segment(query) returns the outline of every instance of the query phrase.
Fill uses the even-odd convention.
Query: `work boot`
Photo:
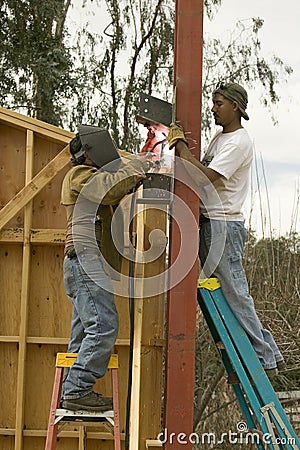
[[[277,366],[276,368],[268,369],[264,369],[266,374],[270,380],[271,380],[277,376],[278,375],[278,371]]]
[[[113,409],[113,402],[112,398],[108,397],[104,397],[100,394],[92,391],[92,392],[82,397],[73,399],[67,399],[63,400],[62,405],[63,408],[68,409],[73,411],[82,410],[94,411],[101,412],[111,410]]]
[[[282,360],[278,360],[276,361],[277,367],[277,369],[280,371],[282,371],[286,369],[286,365],[284,359],[280,359]]]

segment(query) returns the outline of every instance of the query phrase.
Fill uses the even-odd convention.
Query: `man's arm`
[[[90,178],[82,189],[82,195],[92,201],[101,201],[102,204],[107,205],[116,205],[121,199],[125,195],[130,192],[130,190],[136,186],[139,181],[145,178],[145,167],[144,162],[140,159],[136,159],[129,162],[116,172],[113,173],[104,171],[103,172],[99,171]]]
[[[170,130],[168,135],[169,149],[175,147],[175,155],[181,158],[186,169],[189,174],[196,184],[199,186],[208,185],[206,184],[212,183],[222,176],[221,174],[216,171],[205,166],[199,161],[193,155],[188,148],[186,139],[182,125],[178,122],[170,124]],[[185,164],[184,161],[186,161],[190,164]]]

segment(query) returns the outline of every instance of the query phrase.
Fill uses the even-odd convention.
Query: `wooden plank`
[[[30,229],[30,242],[34,244],[64,244],[65,241],[66,231],[65,229]],[[24,239],[24,228],[10,228],[8,229],[2,229],[0,232],[0,243],[22,243]]]
[[[27,129],[33,131],[33,132],[48,138],[56,142],[68,143],[74,136],[74,133],[54,126],[47,123],[18,113],[11,110],[0,107],[0,121],[8,123],[10,126],[14,126],[17,128]]]
[[[17,130],[0,122],[1,151],[0,152],[1,183],[0,196],[0,209],[4,207],[23,187],[25,182],[25,169],[26,147],[26,133],[22,130]],[[21,214],[17,214],[13,221],[9,226],[12,227],[23,227],[24,219],[22,210]]]
[[[22,228],[11,228],[7,229],[4,229],[0,230],[0,243],[22,243],[24,238],[24,229]]]
[[[17,194],[4,206],[0,212],[0,230],[24,207],[48,184],[69,162],[70,158],[69,151],[69,147],[68,145],[31,180],[26,183],[23,189]]]
[[[44,337],[40,336],[36,337],[30,337],[30,336],[26,338],[27,345],[28,344],[33,344],[52,345],[66,345],[67,347],[69,340],[69,338],[61,337],[63,338],[55,337]]]
[[[49,244],[63,244],[65,243],[66,231],[65,229],[32,229],[31,232],[30,236],[30,240],[32,244],[40,245]]]
[[[17,371],[18,351],[16,343],[0,343],[0,362],[1,360],[0,369],[1,390],[0,401],[0,427],[11,428],[15,428],[16,402],[16,390],[15,381],[17,378]],[[0,445],[1,450],[5,448]]]
[[[32,244],[64,244],[66,235],[66,230],[64,229],[32,229],[31,232],[30,236],[30,240]]]
[[[25,378],[26,348],[27,325],[28,319],[29,275],[30,277],[30,230],[32,218],[32,203],[30,203],[25,207],[24,224],[23,262],[22,271],[21,303],[20,337],[19,342],[18,369],[16,407],[16,425],[15,446],[15,450],[22,450],[23,442],[23,436],[22,436],[24,421]],[[34,132],[27,130],[26,151],[26,162],[25,183],[28,184],[32,178],[33,170],[34,140]]]
[[[130,426],[129,433],[130,437],[129,446],[129,450],[135,450],[139,448],[139,420],[140,416],[139,412],[140,404],[141,368],[141,351],[142,335],[143,313],[143,292],[144,270],[144,264],[136,264],[135,277],[135,286],[134,321],[133,355],[132,368],[131,408],[130,411]],[[144,213],[142,205],[137,205],[136,227],[137,235],[137,241],[136,245],[137,251],[142,253],[144,250]],[[142,190],[137,191],[137,198],[142,197]]]
[[[80,426],[79,429],[79,437],[78,450],[85,450],[86,438],[87,438],[86,431],[84,426]]]
[[[69,342],[69,337],[64,337],[60,338],[58,337],[28,336],[25,341],[29,344],[62,345],[67,345]],[[5,342],[10,343],[19,342],[19,336],[7,335],[4,335],[0,336],[0,342]],[[115,344],[116,347],[125,347],[130,345],[129,339],[117,339],[116,343]]]
[[[0,435],[4,435],[8,436],[12,435],[13,437],[15,434],[15,429],[13,428],[0,428]]]
[[[105,440],[112,441],[113,437],[112,433],[107,432],[95,431],[87,431],[87,439],[100,440]],[[27,429],[29,430],[23,430],[23,437],[45,437],[48,431],[44,430],[33,430]],[[71,437],[77,438],[79,435],[79,431],[75,430],[73,431],[62,431],[58,434],[60,438],[73,438]],[[15,428],[0,428],[0,435],[5,436],[15,436]],[[124,433],[121,433],[121,440],[124,441],[125,437]]]
[[[19,342],[19,336],[6,336],[2,335],[4,336],[0,336],[0,342],[6,342],[8,343]]]
[[[152,440],[148,439],[147,441],[146,439],[146,446],[147,450],[149,448],[159,448],[163,446],[161,441],[157,440]]]
[[[147,263],[145,267],[145,279],[149,281],[154,277],[160,276],[161,280],[155,284],[160,293],[143,299],[143,313],[144,317],[142,335],[142,350],[141,379],[148,381],[141,384],[140,399],[140,431],[139,448],[145,448],[145,440],[156,440],[157,436],[161,429],[162,387],[163,358],[164,330],[164,315],[166,298],[166,294],[163,292],[166,287],[166,254],[165,250],[166,244],[166,232],[168,224],[167,215],[169,209],[167,205],[159,205],[161,207],[155,206],[147,211],[145,219],[145,251],[151,250],[155,246],[160,256]],[[155,229],[156,232],[161,229],[162,239],[157,239],[150,244],[149,239]]]
[[[0,244],[0,284],[2,293],[0,303],[0,334],[5,336],[7,335],[11,335],[15,336],[19,334],[20,314],[21,279],[22,275],[22,263],[23,253],[21,244],[14,245],[4,244]]]

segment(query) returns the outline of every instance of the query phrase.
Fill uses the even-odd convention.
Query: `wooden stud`
[[[15,450],[22,450],[23,427],[24,421],[25,375],[26,353],[26,343],[28,315],[29,278],[30,274],[30,230],[32,218],[32,204],[30,203],[25,207],[24,224],[23,262],[22,269],[21,304],[20,333],[19,344],[18,367],[17,389],[16,408],[16,425],[15,446]],[[27,132],[26,149],[26,164],[25,183],[29,184],[32,177],[33,171],[33,160],[34,138],[33,132],[28,130]]]
[[[131,404],[130,417],[130,433],[129,450],[136,450],[139,446],[139,421],[140,395],[141,373],[141,347],[142,335],[143,313],[143,288],[144,268],[144,264],[136,264],[135,281],[135,288],[136,296],[134,306],[134,328],[133,351],[132,374]],[[137,241],[136,245],[137,251],[144,252],[144,213],[142,205],[137,205],[136,227],[137,233]],[[142,190],[137,191],[137,198],[142,196]]]
[[[86,430],[84,426],[80,426],[79,429],[79,441],[78,450],[85,450],[86,436]]]
[[[162,292],[163,293],[143,299],[143,313],[142,348],[141,371],[141,379],[148,381],[141,384],[140,397],[140,413],[139,425],[140,429],[139,448],[145,445],[145,440],[151,438],[155,440],[160,430],[161,422],[161,413],[162,401],[161,399],[162,387],[163,356],[164,348],[162,347],[164,334],[164,312],[165,308],[166,294]],[[153,230],[161,230],[165,236],[168,224],[167,213],[169,209],[167,205],[161,205],[147,210],[145,218],[145,248],[147,251],[150,247],[149,236]],[[161,246],[161,256],[145,265],[145,280],[160,275],[163,281],[160,281],[162,290],[166,285],[164,276],[166,267],[165,240],[163,245],[161,245],[158,239],[155,244]],[[150,246],[153,247],[153,241]]]

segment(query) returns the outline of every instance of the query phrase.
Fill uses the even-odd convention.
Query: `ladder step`
[[[58,426],[74,422],[83,427],[96,425],[102,423],[108,422],[107,425],[113,429],[114,443],[115,450],[121,450],[120,424],[119,417],[118,382],[118,378],[117,374],[118,368],[118,355],[112,355],[109,364],[109,369],[111,370],[113,398],[113,410],[105,411],[101,412],[97,411],[80,410],[74,411],[68,409],[60,408],[60,399],[64,368],[71,367],[77,358],[77,354],[63,353],[58,353],[56,360],[56,367],[54,383],[50,410],[47,434],[45,446],[45,450],[56,450],[56,439],[59,431]]]
[[[56,419],[55,423],[62,421],[79,421],[83,422],[88,421],[93,421],[98,422],[103,421],[114,418],[114,410],[102,412],[90,411],[81,410],[73,411],[65,409],[56,409]]]

